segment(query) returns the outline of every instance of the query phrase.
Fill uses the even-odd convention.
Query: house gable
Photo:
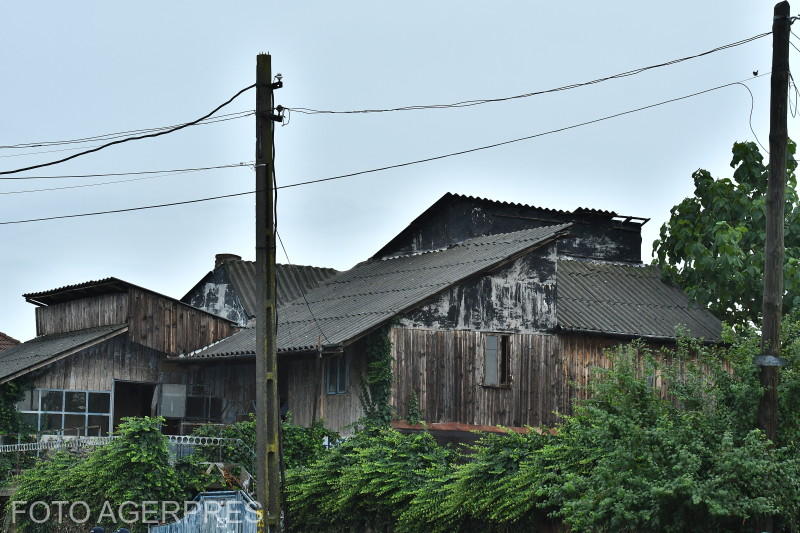
[[[614,212],[580,208],[570,212],[447,193],[417,218],[372,257],[380,258],[438,249],[478,236],[512,232],[557,224],[572,223],[569,237],[562,239],[559,244],[559,253],[593,259],[641,263],[641,226],[648,220],[643,218],[619,216]]]
[[[551,330],[556,327],[556,270],[557,244],[553,242],[516,259],[510,264],[459,283],[442,292],[423,305],[402,315],[399,322],[404,328],[444,329],[505,332],[537,332]]]

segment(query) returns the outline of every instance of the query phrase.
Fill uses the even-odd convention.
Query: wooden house
[[[423,419],[434,428],[461,430],[499,425],[514,427],[553,424],[560,414],[567,413],[595,366],[607,366],[604,349],[619,342],[641,337],[660,344],[674,342],[677,326],[712,343],[720,338],[720,322],[708,312],[690,303],[683,292],[662,282],[656,268],[641,264],[641,227],[647,219],[588,209],[559,211],[447,193],[372,257],[278,307],[279,383],[284,410],[291,411],[295,421],[306,425],[321,418],[332,429],[346,432],[362,414],[359,398],[360,384],[367,362],[365,339],[380,327],[388,326],[393,362],[392,406],[400,427],[415,396]],[[237,372],[254,372],[255,330],[246,327],[223,340],[172,359],[177,369],[183,367],[211,382],[226,368],[238,368]]]

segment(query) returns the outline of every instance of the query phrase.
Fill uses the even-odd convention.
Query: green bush
[[[166,438],[159,431],[164,419],[146,417],[125,419],[117,431],[118,438],[107,445],[94,449],[84,456],[61,451],[48,459],[40,461],[16,478],[17,488],[9,504],[10,509],[14,501],[29,503],[17,509],[26,510],[34,502],[86,502],[91,510],[91,522],[113,528],[123,526],[118,511],[123,502],[167,501],[184,502],[213,480],[204,476],[198,465],[191,460],[174,465],[170,463]],[[21,516],[16,525],[21,532],[51,532],[68,530],[68,526],[51,521],[43,524],[35,524],[27,513]],[[140,523],[128,526],[134,532],[143,532],[148,529]],[[105,507],[112,509],[115,520],[111,520],[109,512],[101,519]],[[34,508],[35,516],[42,516],[44,508]],[[84,512],[81,507],[78,513],[81,517]]]

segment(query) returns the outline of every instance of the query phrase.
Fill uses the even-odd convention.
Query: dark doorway
[[[122,418],[129,417],[135,417],[152,416],[152,411],[153,397],[156,384],[150,383],[114,381],[114,393],[113,428],[117,428]]]

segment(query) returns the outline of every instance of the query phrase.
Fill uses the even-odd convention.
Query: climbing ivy
[[[392,412],[390,404],[390,400],[392,381],[392,369],[391,342],[389,338],[390,325],[385,325],[368,336],[365,341],[366,347],[367,369],[361,383],[360,400],[364,415],[364,421],[366,425],[375,426],[388,426],[392,418]]]
[[[26,388],[26,384],[22,382],[13,381],[0,385],[0,436],[14,435],[18,434],[22,426],[21,416],[17,410],[16,405],[23,397]]]

